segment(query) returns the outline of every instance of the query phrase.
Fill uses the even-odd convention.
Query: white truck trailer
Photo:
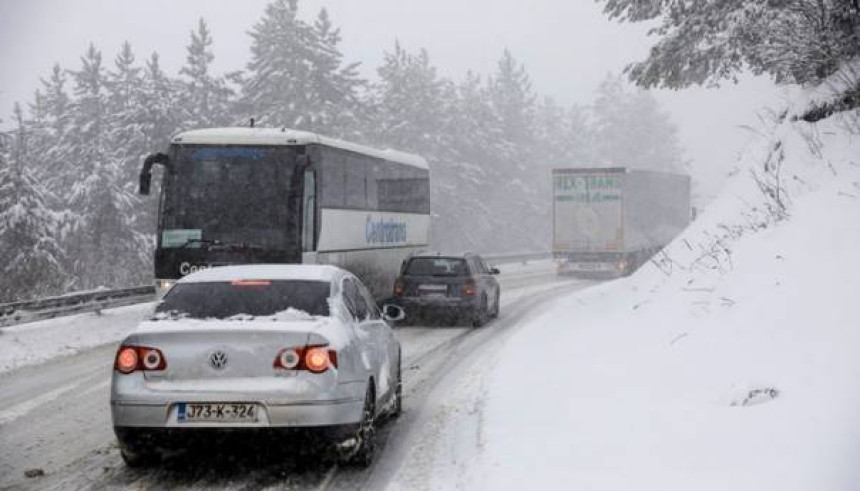
[[[610,168],[574,168],[553,170],[553,255],[557,262],[559,274],[618,276],[630,274],[676,237],[689,224],[691,216],[691,189],[689,176],[670,173],[614,167]]]

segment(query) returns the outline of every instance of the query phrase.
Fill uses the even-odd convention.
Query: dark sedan
[[[421,318],[444,321],[448,323],[467,323],[477,327],[498,316],[500,307],[500,287],[495,275],[499,274],[498,269],[489,267],[479,255],[467,253],[462,255],[420,255],[407,258],[402,265],[401,273],[394,286],[394,301],[406,310],[409,323]]]

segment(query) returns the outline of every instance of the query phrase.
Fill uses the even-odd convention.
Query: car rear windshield
[[[244,280],[246,281],[191,283],[179,283],[169,290],[156,309],[156,317],[209,318],[223,319],[239,316],[271,316],[290,311],[296,311],[314,316],[329,316],[328,298],[330,294],[329,282],[313,281],[292,281]]]
[[[461,258],[441,257],[417,257],[410,260],[404,272],[406,275],[417,276],[461,276],[468,275],[469,271],[465,260]]]

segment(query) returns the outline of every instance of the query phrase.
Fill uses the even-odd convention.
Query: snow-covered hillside
[[[467,477],[469,488],[499,489],[736,490],[845,490],[860,487],[860,373],[858,305],[860,298],[860,140],[839,117],[814,125],[786,119],[738,164],[737,176],[719,200],[654,263],[634,276],[564,300],[517,332],[496,356],[495,367],[486,381],[482,439]],[[766,194],[778,186],[779,196]]]

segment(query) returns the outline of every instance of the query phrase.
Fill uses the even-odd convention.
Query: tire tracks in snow
[[[548,267],[546,272],[519,271],[502,278],[503,294],[512,300],[503,303],[501,317],[482,328],[462,330],[446,338],[432,328],[414,340],[420,348],[404,359],[404,414],[400,419],[381,426],[379,434],[379,452],[374,466],[365,470],[327,466],[323,464],[299,465],[280,465],[262,464],[256,468],[243,468],[232,471],[216,468],[191,472],[168,468],[138,471],[125,468],[120,461],[110,430],[107,391],[115,343],[106,344],[66,357],[0,375],[0,398],[9,404],[0,413],[0,453],[10,459],[0,465],[0,488],[11,485],[17,488],[60,489],[100,487],[150,489],[176,488],[319,489],[360,489],[384,485],[402,462],[411,437],[421,430],[426,398],[443,379],[455,375],[463,357],[507,331],[534,308],[564,292],[586,287],[588,283],[557,279]],[[22,468],[43,467],[48,474],[43,478],[29,480],[23,479]],[[44,408],[56,407],[62,414],[45,413]],[[42,423],[45,414],[51,416],[46,424]],[[425,351],[423,344],[434,345]]]
[[[404,409],[403,413],[399,419],[383,427],[378,434],[378,454],[372,466],[366,470],[341,468],[336,471],[328,486],[318,488],[332,491],[367,489],[384,489],[410,456],[411,444],[415,443],[422,431],[433,427],[435,417],[427,406],[428,399],[435,389],[448,381],[461,375],[459,369],[479,351],[488,347],[488,343],[498,346],[521,325],[523,320],[537,309],[565,294],[588,288],[596,282],[569,281],[552,284],[547,288],[522,296],[505,306],[500,318],[484,327],[472,329],[459,334],[431,350],[409,361],[407,367],[418,366],[417,369],[404,371]]]

